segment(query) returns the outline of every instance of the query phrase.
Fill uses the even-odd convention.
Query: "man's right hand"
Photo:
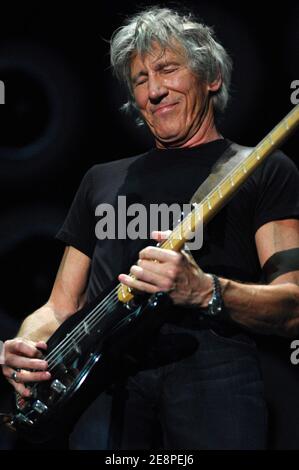
[[[9,340],[4,343],[4,358],[1,353],[2,370],[4,375],[18,393],[25,398],[30,397],[30,390],[24,386],[31,382],[37,382],[49,380],[51,375],[47,370],[48,365],[46,361],[41,360],[42,354],[40,350],[46,351],[48,345],[43,341],[35,341],[40,338],[47,340],[61,324],[64,320],[74,313],[83,305],[90,268],[91,262],[90,258],[72,246],[68,246],[65,250],[49,300],[41,307],[25,319],[21,326],[19,333],[19,337]],[[25,339],[29,337],[33,340]]]
[[[25,385],[30,382],[36,382],[50,380],[51,374],[47,371],[48,365],[46,361],[41,359],[43,354],[40,350],[47,350],[47,345],[44,341],[35,342],[19,337],[11,340],[7,340],[4,344],[4,363],[2,366],[2,370],[5,377],[19,394],[25,398],[29,397],[31,392]]]

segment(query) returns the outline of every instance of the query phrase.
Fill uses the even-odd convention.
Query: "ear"
[[[219,90],[222,84],[222,76],[221,78],[220,72],[218,76],[213,82],[207,84],[207,90],[214,92]]]

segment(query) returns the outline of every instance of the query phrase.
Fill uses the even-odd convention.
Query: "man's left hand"
[[[130,270],[131,276],[123,274],[119,274],[119,281],[132,289],[152,294],[158,292],[167,292],[170,296],[175,304],[190,306],[206,307],[211,297],[213,289],[213,282],[211,277],[203,272],[195,262],[193,258],[184,251],[178,252],[153,246],[148,246],[139,252],[139,258],[136,265],[133,265]],[[152,233],[152,238],[159,242],[167,239],[171,231],[156,231]]]

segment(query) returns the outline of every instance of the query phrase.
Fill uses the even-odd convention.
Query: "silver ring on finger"
[[[17,371],[15,369],[11,374],[11,379],[15,381],[16,383],[20,383],[19,382],[17,375]]]

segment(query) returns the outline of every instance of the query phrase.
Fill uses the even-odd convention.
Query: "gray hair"
[[[134,99],[130,71],[130,65],[132,57],[135,53],[145,54],[151,51],[153,42],[157,42],[163,49],[175,46],[174,42],[178,43],[185,52],[190,69],[204,81],[211,83],[220,75],[222,79],[222,84],[219,90],[213,93],[212,97],[215,113],[224,112],[229,96],[229,89],[232,67],[232,62],[228,54],[220,43],[216,40],[212,28],[196,21],[191,14],[185,15],[168,8],[152,7],[142,12],[134,15],[127,20],[124,26],[117,29],[112,36],[110,46],[111,65],[117,78],[126,86],[129,97],[128,102],[122,106],[122,110],[129,111],[138,110]],[[137,121],[139,125],[143,123],[140,117]]]

